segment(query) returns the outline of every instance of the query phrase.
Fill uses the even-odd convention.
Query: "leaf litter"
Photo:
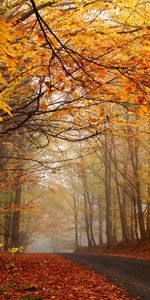
[[[135,298],[130,298],[125,295],[125,291],[110,283],[106,280],[104,276],[99,275],[86,267],[77,264],[61,256],[54,254],[9,254],[5,253],[0,255],[0,299],[38,300],[51,300],[55,299],[60,300],[67,300],[71,299],[82,300],[134,300]]]

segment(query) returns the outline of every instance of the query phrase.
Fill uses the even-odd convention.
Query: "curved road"
[[[123,288],[127,289],[127,296],[138,297],[143,300],[150,300],[150,261],[131,259],[115,256],[99,255],[89,254],[79,253],[81,254],[73,253],[64,253],[63,256],[76,262],[80,264],[85,265],[89,267],[97,273],[104,275],[111,281]]]

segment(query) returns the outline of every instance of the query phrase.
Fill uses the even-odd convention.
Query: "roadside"
[[[69,259],[82,265],[86,266],[93,270],[98,274],[105,275],[108,280],[114,284],[122,288],[126,289],[128,297],[138,297],[142,300],[150,300],[150,260],[141,260],[125,257],[121,257],[109,255],[97,255],[89,253],[64,253],[63,256]],[[114,298],[110,298],[111,300]]]
[[[7,299],[30,300],[49,300],[53,299],[62,300],[67,300],[71,299],[78,300],[127,300],[133,300],[136,299],[125,296],[125,290],[117,287],[116,285],[107,281],[105,277],[97,274],[93,270],[75,263],[61,256],[52,254],[4,254],[0,253],[0,299],[3,300]]]
[[[89,253],[99,255],[110,255],[128,257],[135,258],[139,259],[150,260],[150,239],[149,241],[138,243],[140,242],[134,241],[128,242],[126,243],[120,242],[116,244],[111,246],[112,247],[107,247],[106,245],[93,247],[78,247],[75,252],[76,253]]]

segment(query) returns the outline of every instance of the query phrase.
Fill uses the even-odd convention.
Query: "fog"
[[[33,242],[29,245],[27,245],[25,252],[28,253],[48,253],[68,252],[72,252],[75,250],[74,247],[74,243],[72,243],[72,245],[66,242],[65,244],[62,240],[60,241],[55,239],[51,240],[49,237],[43,234],[40,234],[35,236]]]
[[[36,236],[34,241],[31,244],[26,247],[26,253],[46,253],[53,252],[52,249],[51,245],[50,244],[49,238],[43,235],[38,235],[40,236]]]

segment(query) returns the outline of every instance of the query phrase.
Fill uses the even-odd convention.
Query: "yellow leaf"
[[[5,85],[7,84],[7,83],[4,77],[0,74],[0,83],[1,83]]]
[[[142,110],[145,114],[146,113],[150,112],[150,105],[142,105]]]
[[[10,107],[5,103],[0,100],[0,109],[1,109],[7,113],[12,117],[13,117],[13,116],[10,110]]]
[[[7,54],[7,55],[9,59],[9,66],[13,68],[16,66],[17,60],[11,55]]]

